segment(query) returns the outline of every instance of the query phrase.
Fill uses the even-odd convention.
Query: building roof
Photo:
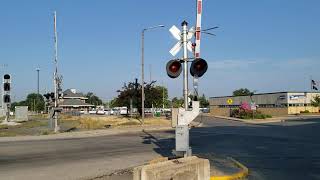
[[[281,92],[277,92],[263,93],[256,93],[252,95],[259,95],[274,94],[278,94],[293,93],[320,93],[320,92],[303,91],[302,91],[285,91]],[[216,98],[231,97],[242,97],[240,96],[235,96],[231,95],[229,96],[222,96],[208,97],[211,98]],[[242,95],[245,96],[249,96],[247,95]]]
[[[82,101],[78,99],[64,99],[63,101],[59,103],[59,106],[64,107],[68,106],[75,107],[90,107],[95,106],[90,104],[89,104]]]
[[[73,93],[71,89],[68,89],[64,91],[63,94],[63,98],[76,98],[87,99],[82,93],[74,92]]]

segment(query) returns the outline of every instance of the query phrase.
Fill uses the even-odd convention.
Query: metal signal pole
[[[184,62],[183,77],[183,85],[184,105],[185,110],[188,110],[188,60],[187,43],[187,37],[188,31],[187,27],[188,23],[185,21],[183,21],[181,25],[182,25],[183,31],[182,29],[183,49],[183,58]]]

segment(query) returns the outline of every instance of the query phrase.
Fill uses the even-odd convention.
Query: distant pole
[[[145,118],[144,109],[145,100],[144,85],[144,37],[145,31],[152,29],[163,27],[166,27],[163,25],[156,25],[158,26],[154,26],[146,28],[145,27],[142,31],[141,38],[141,72],[142,70],[141,75],[141,87],[142,85],[141,92],[141,98],[142,104],[141,102],[142,108],[142,124],[144,124],[144,116]]]
[[[163,88],[162,94],[163,106],[163,110],[164,108],[164,98],[165,100],[164,95],[164,89],[165,91],[164,87],[165,89],[164,82],[162,80]]]
[[[149,64],[150,72],[150,84],[152,81],[152,66],[153,65]]]
[[[56,10],[54,13],[54,45],[55,49],[54,60],[55,65],[54,78],[54,92],[55,100],[54,105],[56,108],[58,104],[57,99],[57,77],[58,69],[57,65],[58,61],[58,52],[57,52],[58,50],[57,39],[56,22]]]
[[[39,95],[40,94],[39,91],[39,76],[40,68],[38,68],[36,69],[37,73],[37,94]]]
[[[311,75],[310,77],[310,89],[311,93],[313,90],[312,77]]]
[[[142,71],[141,78],[141,87],[142,85],[141,90],[142,88],[141,96],[142,106],[141,104],[142,108],[142,124],[144,124],[144,115],[145,117],[144,110],[144,103],[145,99],[144,88],[144,34],[146,30],[147,29],[143,29],[142,34],[141,38],[142,37],[141,41],[142,45],[141,54],[142,52],[141,57],[141,64],[142,68],[141,66]]]

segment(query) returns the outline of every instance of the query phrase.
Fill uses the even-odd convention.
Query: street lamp
[[[141,93],[142,105],[142,124],[144,124],[144,103],[145,99],[144,88],[144,35],[145,31],[157,28],[166,27],[163,25],[155,25],[157,26],[153,26],[146,28],[145,27],[142,31],[141,42],[142,45],[141,48],[141,64],[142,68],[140,69],[142,69],[141,80],[142,89]]]

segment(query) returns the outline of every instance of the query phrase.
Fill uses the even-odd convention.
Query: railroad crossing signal
[[[183,38],[182,33],[177,27],[173,25],[169,30],[175,39],[179,40],[178,41],[173,47],[170,51],[169,51],[172,56],[176,56],[176,55],[181,49],[183,45]],[[187,38],[188,42],[187,43],[187,47],[188,51],[193,52],[193,47],[191,41],[190,41],[193,36],[195,32],[194,28],[192,26],[187,33]]]
[[[207,63],[204,59],[200,58],[196,58],[192,63],[190,69],[190,74],[195,77],[199,77],[203,76],[203,74],[207,71],[208,67]]]
[[[173,59],[175,60],[171,60],[167,63],[166,68],[167,73],[170,78],[176,78],[181,74],[182,68],[182,63],[187,63],[188,61],[187,59],[183,59],[179,60],[180,59]],[[204,59],[200,58],[195,58],[197,59],[193,60],[190,68],[190,74],[196,78],[203,76],[203,74],[207,71],[208,67],[207,63]],[[178,52],[182,49],[183,45],[183,35],[181,31],[175,26],[172,26],[169,30],[173,37],[178,40],[178,41],[169,52],[172,56],[176,56]],[[195,44],[190,41],[195,33],[196,32],[194,28],[192,26],[187,33],[186,37],[187,43],[187,50],[191,52],[193,52],[194,48],[195,48]]]
[[[166,67],[167,73],[170,78],[176,78],[181,74],[182,68],[181,62],[178,60],[171,60],[167,63]]]

